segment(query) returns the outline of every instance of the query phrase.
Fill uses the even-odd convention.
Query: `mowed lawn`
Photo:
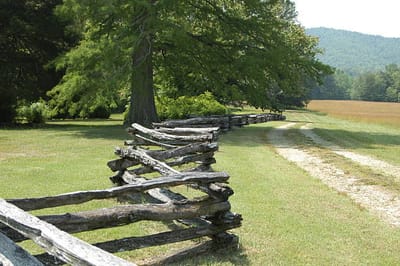
[[[267,135],[270,129],[288,122],[271,122],[238,129],[223,135],[219,140],[220,150],[216,155],[217,163],[214,169],[228,172],[231,176],[230,185],[236,193],[231,197],[232,211],[243,214],[243,226],[232,231],[240,237],[239,251],[226,251],[183,261],[181,265],[393,265],[400,263],[400,230],[387,225],[355,204],[343,194],[339,194],[276,154],[273,148],[268,144]],[[32,129],[0,129],[0,197],[7,198],[52,195],[71,191],[111,187],[108,177],[112,174],[106,166],[107,161],[114,158],[113,149],[128,138],[118,119],[110,120],[51,122],[44,126]],[[314,123],[320,131],[334,141],[344,138],[346,143],[352,140],[357,132],[362,132],[371,127],[375,129],[362,136],[369,141],[361,149],[368,153],[373,149],[376,154],[394,153],[393,146],[400,147],[398,129],[380,125],[346,121],[324,115],[301,111],[286,112],[289,121],[302,121]],[[89,242],[95,242],[161,230],[166,230],[164,226],[156,226],[143,223],[133,226],[129,226],[80,234],[78,236]],[[158,249],[119,253],[122,257],[135,261],[141,258],[168,251],[168,246]],[[54,212],[72,211],[79,210],[80,206],[73,206],[63,209],[58,207]],[[94,202],[81,208],[111,204]],[[350,127],[357,128],[354,132],[340,126]],[[374,140],[378,142],[379,146],[373,146]],[[27,243],[26,247],[31,248],[31,244]],[[389,140],[384,141],[385,135]],[[393,157],[392,161],[399,161]]]

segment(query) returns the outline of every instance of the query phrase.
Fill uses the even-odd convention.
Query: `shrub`
[[[20,106],[17,110],[17,116],[18,116],[20,120],[24,120],[29,123],[44,123],[48,117],[48,109],[45,103],[40,101],[41,102],[36,102],[29,105],[24,105]]]
[[[92,106],[88,105],[81,106],[76,103],[70,103],[68,107],[56,106],[49,105],[53,107],[49,113],[49,118],[56,119],[72,119],[81,118],[85,119],[88,118],[93,118],[108,119],[112,113],[112,109],[104,103],[97,104]]]
[[[158,115],[161,120],[170,119],[183,119],[192,116],[222,115],[227,114],[228,110],[225,106],[218,102],[210,92],[206,92],[198,96],[182,96],[175,99],[170,98],[166,97],[158,97],[156,100],[156,104]]]
[[[98,105],[90,109],[87,115],[88,118],[98,118],[107,119],[110,117],[111,113],[111,109],[108,107],[104,105]]]

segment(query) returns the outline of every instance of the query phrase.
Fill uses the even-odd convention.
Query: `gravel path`
[[[329,149],[333,152],[344,157],[349,159],[361,165],[370,167],[372,169],[378,172],[396,177],[400,180],[400,167],[393,165],[381,160],[375,159],[371,157],[344,150],[344,149],[337,146],[330,142],[323,139],[313,132],[312,129],[311,124],[306,124],[301,127],[300,132],[306,136],[313,140],[313,142],[324,147]]]
[[[358,182],[359,178],[345,173],[340,169],[331,164],[325,162],[319,157],[306,150],[302,150],[284,136],[285,131],[297,124],[295,123],[290,123],[279,127],[271,131],[268,137],[270,142],[276,149],[277,153],[289,161],[293,162],[306,171],[312,176],[319,179],[330,187],[338,191],[346,194],[358,204],[378,216],[383,220],[394,226],[400,226],[400,196],[379,186],[373,185],[366,185]],[[318,139],[323,143],[324,139]],[[316,135],[314,137],[320,137]]]

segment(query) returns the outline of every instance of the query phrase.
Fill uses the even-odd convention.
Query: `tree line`
[[[317,46],[317,39],[306,34],[304,28],[296,22],[296,11],[293,2],[288,0],[262,0],[231,1],[217,0],[197,1],[143,0],[139,1],[119,0],[84,1],[78,0],[5,0],[0,3],[0,24],[3,29],[0,34],[2,68],[0,72],[1,83],[0,122],[9,122],[14,120],[18,106],[42,99],[53,117],[89,117],[127,108],[126,123],[137,122],[147,125],[158,120],[156,105],[157,99],[175,99],[182,97],[194,97],[206,93],[208,98],[210,94],[221,104],[246,103],[258,108],[279,110],[288,104],[298,104],[307,94],[306,84],[311,81],[317,82],[332,69],[316,59],[320,51]]]
[[[315,84],[311,86],[310,95],[311,99],[325,99],[348,100],[381,101],[379,102],[400,102],[400,67],[396,64],[390,64],[385,67],[384,70],[372,72],[367,72],[360,74],[357,76],[352,76],[340,70],[336,70],[334,74],[325,76],[321,85]]]

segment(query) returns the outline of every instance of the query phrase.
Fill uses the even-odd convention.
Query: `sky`
[[[296,9],[298,13],[298,20],[305,28],[318,27],[325,27],[359,32],[362,33],[387,37],[393,37],[400,38],[400,0],[292,0],[296,5]]]

